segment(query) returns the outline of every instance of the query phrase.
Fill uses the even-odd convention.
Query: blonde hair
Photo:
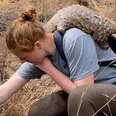
[[[36,41],[44,38],[45,32],[43,28],[42,27],[39,22],[35,21],[36,13],[35,9],[33,8],[27,8],[29,9],[25,9],[25,10],[18,19],[14,20],[12,24],[6,33],[6,42],[8,49],[13,50],[13,49],[23,51],[28,51],[32,50],[34,46],[34,42],[36,42]]]

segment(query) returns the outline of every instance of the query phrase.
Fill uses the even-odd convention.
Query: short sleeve
[[[65,37],[64,40],[65,38],[64,43],[65,41],[64,46],[64,50],[66,57],[69,68],[70,74],[70,79],[74,81],[75,80],[80,80],[93,73],[99,69],[98,61],[96,51],[95,45],[93,44],[95,44],[91,37],[92,36],[86,35],[88,34],[83,34],[79,36],[76,36],[74,32],[74,35],[72,31],[72,36],[68,36],[68,38]]]
[[[23,78],[28,80],[36,78],[39,78],[43,75],[41,74],[46,74],[44,72],[39,69],[39,68],[32,64],[27,62],[23,63],[25,64],[22,64],[16,72]]]

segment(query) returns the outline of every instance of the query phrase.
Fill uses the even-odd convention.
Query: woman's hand
[[[48,74],[51,72],[51,67],[53,67],[53,66],[49,58],[47,57],[45,57],[42,62],[37,65],[36,66],[40,68],[40,69]]]

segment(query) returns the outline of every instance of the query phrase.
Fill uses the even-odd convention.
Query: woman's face
[[[48,53],[43,49],[37,46],[34,46],[33,50],[31,51],[26,52],[18,51],[14,50],[13,52],[18,58],[19,56],[19,59],[23,62],[29,62],[35,65],[36,65],[42,62],[45,57],[48,56]]]

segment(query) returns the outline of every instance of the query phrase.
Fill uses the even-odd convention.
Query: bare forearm
[[[69,79],[69,78],[56,69],[57,68],[51,67],[51,71],[48,72],[48,73],[51,77],[59,86],[63,88],[63,90],[67,92],[68,93],[70,93],[75,87],[76,89],[76,85],[70,80]]]
[[[15,93],[21,88],[29,81],[27,80],[25,80],[20,77],[16,72],[9,80],[2,85],[0,87],[0,105],[4,102]]]
[[[69,80],[69,78],[56,69],[51,63],[51,62],[47,57],[42,61],[44,62],[39,63],[41,64],[35,65],[45,72],[50,75],[53,80],[65,91],[68,93],[70,93],[75,87],[76,89],[76,86],[73,82]]]
[[[4,89],[1,85],[0,87],[0,105],[8,99],[11,95],[5,91],[4,90]]]

